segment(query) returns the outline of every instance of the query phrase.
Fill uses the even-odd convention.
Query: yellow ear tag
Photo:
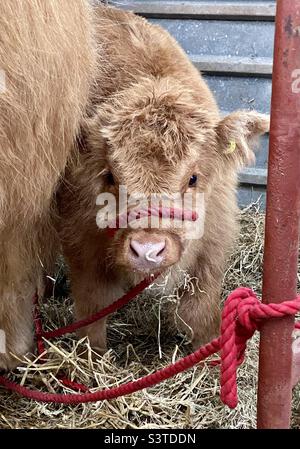
[[[230,141],[228,146],[224,153],[225,154],[231,154],[235,151],[237,146],[235,141],[231,140],[233,141]]]

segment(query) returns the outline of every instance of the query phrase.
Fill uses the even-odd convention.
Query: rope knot
[[[246,288],[238,288],[226,300],[222,317],[221,337],[214,339],[194,352],[155,372],[133,381],[114,387],[90,393],[87,388],[77,383],[61,378],[62,383],[76,390],[85,392],[77,394],[63,394],[47,393],[29,389],[10,380],[4,376],[0,376],[0,384],[13,391],[17,392],[23,396],[37,401],[70,404],[74,404],[112,399],[132,393],[154,385],[198,364],[209,356],[221,351],[221,400],[233,409],[237,404],[237,388],[236,384],[237,368],[243,361],[247,340],[251,338],[257,327],[257,321],[268,318],[278,318],[289,315],[294,315],[300,311],[300,295],[296,299],[276,304],[262,304],[252,291]],[[60,336],[90,324],[114,312],[126,304],[154,281],[146,279],[112,304],[101,311],[85,319],[68,326],[48,332],[39,332],[43,329],[37,329],[38,342],[43,343],[42,337],[51,338]],[[42,325],[36,309],[36,328]],[[35,300],[35,310],[38,305],[38,299],[36,295]],[[40,355],[44,350],[41,345],[39,351]]]
[[[257,330],[258,326],[257,317],[256,318],[255,310],[259,307],[261,303],[259,299],[255,296],[253,292],[251,292],[251,295],[245,298],[240,298],[242,299],[237,305],[237,328],[239,333],[246,332],[252,335]]]
[[[247,288],[238,288],[229,295],[225,303],[222,315],[221,335],[220,339],[221,353],[221,397],[222,401],[232,408],[236,407],[238,401],[236,380],[237,374],[237,368],[243,361],[248,339],[252,337],[257,328],[257,324],[253,316],[253,310],[260,302],[251,289]]]
[[[229,295],[225,303],[222,315],[221,335],[220,339],[221,367],[221,398],[223,402],[231,408],[235,408],[238,402],[237,387],[236,383],[238,366],[243,362],[248,340],[252,337],[254,333],[258,328],[259,322],[264,319],[271,318],[280,318],[289,315],[295,315],[300,309],[300,298],[276,304],[263,304],[251,289],[242,287],[237,289]]]

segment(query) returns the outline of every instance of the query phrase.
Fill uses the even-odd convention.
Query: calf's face
[[[236,112],[220,120],[218,114],[212,106],[212,111],[204,110],[197,103],[195,95],[184,86],[172,79],[152,80],[141,80],[135,85],[117,94],[98,109],[94,117],[89,120],[86,133],[86,141],[89,153],[97,168],[98,175],[96,182],[101,192],[113,194],[117,206],[120,202],[120,189],[121,185],[127,199],[126,226],[122,226],[107,245],[110,263],[128,270],[145,274],[154,273],[179,262],[183,256],[187,256],[195,248],[195,237],[190,238],[192,222],[190,218],[184,220],[178,215],[170,218],[168,205],[177,212],[187,208],[185,198],[189,199],[186,214],[197,211],[197,220],[203,221],[205,233],[205,209],[208,205],[216,182],[220,182],[223,176],[229,176],[240,167],[254,159],[251,143],[254,137],[265,132],[268,127],[268,118],[255,112]],[[154,222],[148,214],[141,214],[148,206],[151,211],[161,209]],[[117,208],[118,217],[124,216],[124,211]],[[136,218],[139,212],[139,220],[129,220],[130,215]],[[202,205],[199,211],[199,199]],[[154,208],[152,200],[156,199]]]

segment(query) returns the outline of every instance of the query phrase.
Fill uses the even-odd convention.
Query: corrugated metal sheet
[[[265,0],[255,1],[239,0],[232,1],[220,0],[203,1],[191,0],[187,1],[177,0],[169,1],[151,0],[121,0],[109,2],[116,6],[133,11],[164,27],[174,36],[184,49],[198,69],[202,72],[215,95],[221,109],[224,114],[240,108],[268,113],[270,109],[272,65],[274,31],[275,1]],[[268,138],[264,137],[255,167],[243,170],[240,176],[239,203],[244,206],[260,198],[263,207],[265,203],[265,191],[267,171]]]

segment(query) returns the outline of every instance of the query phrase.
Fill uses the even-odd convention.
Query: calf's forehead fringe
[[[136,161],[142,158],[156,158],[165,161],[176,162],[192,156],[195,147],[214,139],[214,131],[217,121],[215,114],[210,111],[202,109],[196,102],[190,90],[173,80],[145,80],[146,85],[138,84],[127,89],[107,104],[102,106],[99,110],[99,131],[109,144],[112,159],[124,158],[124,152]]]

